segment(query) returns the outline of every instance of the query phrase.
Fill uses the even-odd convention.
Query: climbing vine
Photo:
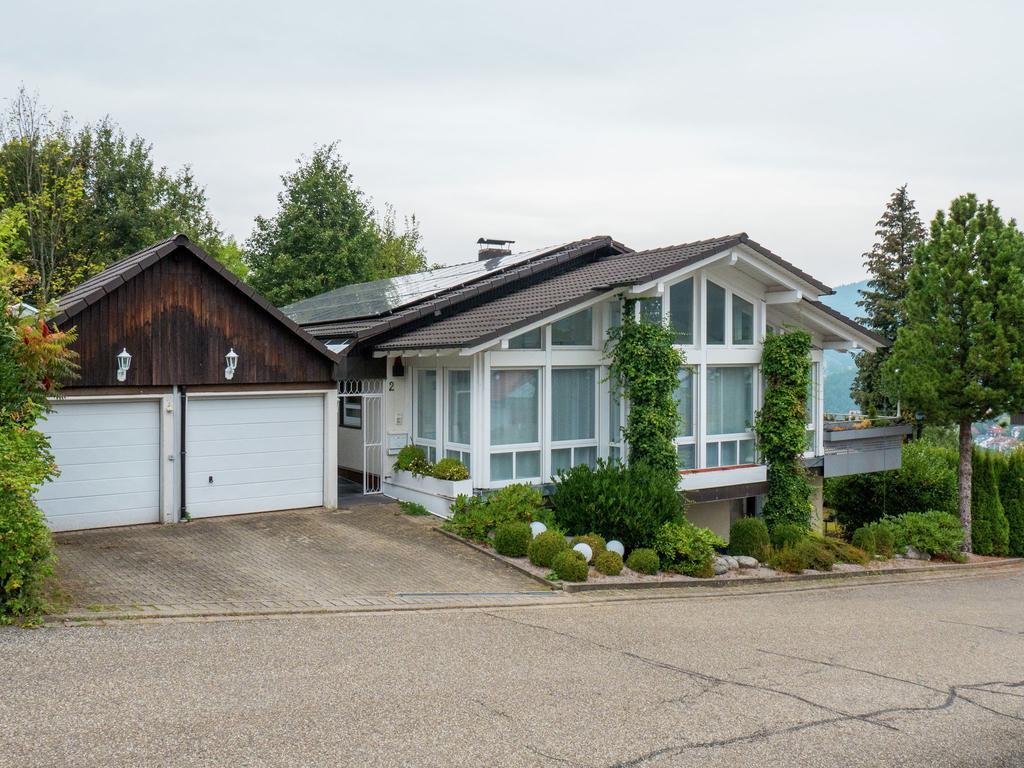
[[[764,382],[764,403],[756,418],[755,427],[760,454],[768,467],[768,492],[763,515],[770,528],[783,523],[794,523],[809,527],[811,509],[810,498],[811,490],[800,458],[804,450],[806,423],[806,399],[811,380],[811,337],[805,330],[791,330],[784,333],[770,335],[765,339],[760,369]]]
[[[629,400],[629,411],[623,437],[629,448],[629,461],[633,464],[644,463],[677,477],[677,456],[673,440],[679,432],[680,421],[675,396],[679,371],[684,362],[683,354],[674,347],[674,331],[662,325],[635,321],[634,316],[635,301],[625,301],[622,324],[609,332],[605,351],[610,360],[610,377],[613,389],[622,401]]]

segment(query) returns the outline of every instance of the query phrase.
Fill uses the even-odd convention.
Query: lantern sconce
[[[127,377],[127,373],[130,367],[132,356],[125,347],[116,357],[117,365],[117,382],[125,382]]]
[[[237,367],[239,356],[232,347],[229,352],[225,355],[226,365],[224,373],[225,379],[229,380],[233,379],[234,374]]]

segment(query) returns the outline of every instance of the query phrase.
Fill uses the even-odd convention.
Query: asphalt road
[[[124,622],[106,626],[0,630],[0,766],[786,766],[1016,767],[1024,765],[1024,571],[1014,573],[786,592],[559,606],[147,624]]]

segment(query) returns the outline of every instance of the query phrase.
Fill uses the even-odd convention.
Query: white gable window
[[[747,366],[709,367],[707,371],[707,395],[706,399],[707,439],[705,446],[705,467],[710,468],[734,466],[755,463],[755,447],[753,430],[754,408],[754,368]]]
[[[732,304],[732,344],[737,345],[752,345],[754,341],[754,309],[753,304],[734,294],[731,298]]]
[[[695,421],[695,373],[690,369],[684,368],[679,371],[679,380],[675,392],[675,397],[680,420],[679,433],[675,440],[678,459],[678,469],[683,470],[689,470],[697,468],[696,458]]]
[[[597,398],[597,373],[595,368],[554,368],[551,373],[552,388],[551,401],[551,470],[553,477],[560,470],[566,470],[574,466],[585,464],[592,467],[596,466],[597,450],[596,404]]]
[[[490,379],[490,480],[497,482],[513,480],[540,480],[540,394],[538,369],[492,369]]]
[[[446,402],[446,430],[444,442],[446,457],[458,459],[469,469],[471,469],[471,374],[469,370],[452,369],[447,371]]]
[[[671,286],[669,290],[669,313],[670,325],[675,333],[675,344],[680,345],[694,345],[694,303],[693,299],[694,281],[692,277]]]
[[[817,437],[817,398],[816,394],[818,389],[820,367],[818,363],[813,363],[811,369],[811,375],[808,387],[805,406],[805,453],[813,455],[816,449]]]
[[[726,341],[726,290],[712,281],[706,281],[706,341],[708,345],[724,345]]]
[[[509,349],[539,350],[543,348],[543,336],[541,328],[537,328],[509,339],[508,344]]]
[[[593,347],[593,310],[589,308],[551,323],[551,342],[553,346]]]
[[[427,459],[432,462],[437,461],[437,401],[438,397],[437,380],[437,371],[433,369],[416,369],[415,380],[415,419],[414,442],[422,447],[427,455]]]
[[[660,297],[642,298],[639,303],[639,318],[641,322],[645,322],[657,325],[661,325],[663,321],[663,303]]]

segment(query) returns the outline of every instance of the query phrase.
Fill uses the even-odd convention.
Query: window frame
[[[698,435],[699,431],[698,418],[700,398],[699,394],[701,377],[700,372],[700,366],[684,365],[680,372],[684,370],[689,372],[691,394],[689,428],[691,435],[677,435],[672,439],[677,455],[677,469],[683,472],[694,471],[700,467],[700,462],[698,446]],[[693,466],[685,468],[679,465],[679,449],[684,446],[694,446],[694,457]]]
[[[413,382],[412,402],[413,406],[413,422],[412,427],[413,443],[423,448],[428,460],[433,463],[437,461],[441,447],[443,434],[441,431],[443,418],[442,414],[443,402],[443,372],[435,367],[415,367],[412,374]],[[432,371],[435,377],[434,438],[424,438],[419,435],[420,420],[419,416],[420,402],[419,394],[420,382],[420,373]],[[438,379],[442,380],[442,386],[438,386]]]
[[[749,419],[749,427],[746,431],[712,434],[709,430],[711,419],[708,409],[710,405],[710,393],[703,398],[703,445],[698,458],[702,468],[711,469],[727,469],[739,467],[754,466],[758,464],[754,423],[758,406],[759,378],[759,366],[745,363],[733,364],[725,364],[717,363],[707,366],[703,380],[709,379],[712,369],[749,369],[751,373],[751,411]],[[736,464],[722,464],[722,448],[723,444],[731,444],[735,445]],[[753,453],[751,462],[740,462],[742,451],[740,444],[751,441]],[[708,452],[714,445],[718,462],[713,467],[708,460]]]
[[[360,396],[344,395],[340,397],[339,410],[339,422],[338,426],[341,428],[362,430],[363,398]],[[351,423],[348,415],[348,407],[354,403],[358,405],[358,415],[354,423]]]
[[[598,331],[597,320],[599,313],[594,311],[596,305],[590,305],[575,312],[570,313],[546,324],[544,333],[546,344],[544,349],[553,351],[576,350],[592,350],[597,348],[597,340],[600,335]],[[586,344],[559,344],[554,341],[554,326],[558,323],[584,313],[590,313],[590,342]]]
[[[472,472],[472,460],[473,414],[472,400],[473,396],[473,377],[471,368],[450,367],[444,369],[444,413],[442,418],[443,426],[442,438],[443,454],[445,458],[456,458],[464,464]],[[470,443],[461,443],[451,439],[450,417],[454,410],[452,403],[452,391],[450,383],[452,373],[465,373],[469,375],[469,383],[468,394],[470,399],[468,432],[470,439]]]
[[[513,365],[490,366],[487,372],[488,383],[486,453],[488,477],[491,486],[525,482],[542,482],[544,471],[543,437],[544,381],[544,365],[517,366]],[[537,407],[536,411],[537,441],[525,443],[493,444],[492,439],[493,423],[493,375],[502,371],[532,371],[537,377]],[[495,479],[492,470],[492,457],[501,454],[512,454],[512,478]],[[518,477],[519,453],[538,453],[538,475]]]
[[[568,449],[570,453],[570,468],[577,466],[576,455],[578,449],[592,449],[595,463],[600,454],[600,370],[600,366],[576,365],[551,365],[551,386],[550,399],[552,408],[555,408],[554,391],[554,379],[557,372],[569,370],[590,370],[593,374],[593,417],[592,430],[593,438],[579,438],[567,440],[555,440],[553,434],[553,425],[548,447],[548,466],[552,478],[556,475],[554,467],[554,451]]]

